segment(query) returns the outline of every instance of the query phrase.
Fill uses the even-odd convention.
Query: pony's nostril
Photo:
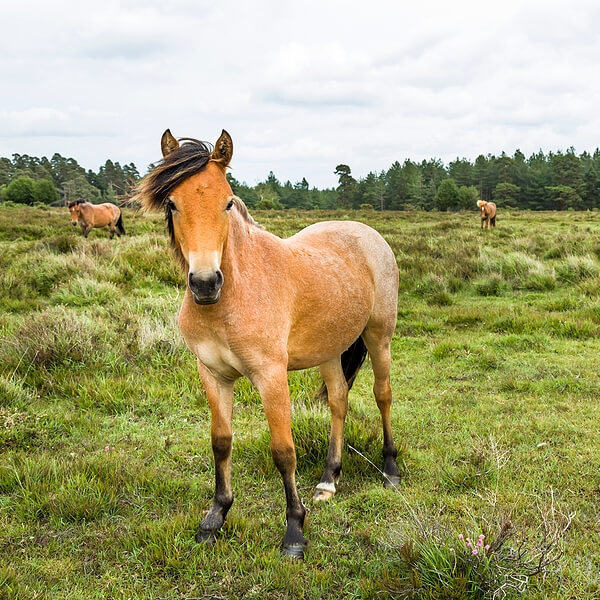
[[[221,271],[218,270],[204,277],[194,273],[189,273],[188,278],[188,283],[190,288],[195,295],[199,297],[213,297],[218,294],[222,286],[224,279]]]

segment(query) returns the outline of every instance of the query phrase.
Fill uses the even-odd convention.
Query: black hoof
[[[395,488],[399,486],[401,479],[399,475],[385,475],[384,473],[384,487],[387,488]]]
[[[216,540],[216,531],[207,530],[199,529],[196,534],[195,538],[197,542],[209,545],[215,544]]]
[[[307,544],[297,543],[293,543],[291,544],[284,544],[282,547],[282,553],[286,556],[291,558],[295,560],[304,560],[304,553]]]

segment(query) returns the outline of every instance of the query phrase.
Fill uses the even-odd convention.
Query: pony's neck
[[[248,222],[235,208],[230,212],[228,237],[224,248],[221,267],[224,277],[237,278],[244,269],[247,260],[252,260],[252,233],[257,230],[256,226]]]

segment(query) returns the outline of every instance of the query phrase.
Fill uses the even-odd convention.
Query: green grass
[[[282,484],[269,454],[269,435],[258,394],[246,380],[237,383],[234,413],[234,504],[216,546],[196,545],[193,534],[213,495],[213,473],[209,434],[210,415],[194,364],[175,323],[185,284],[170,257],[161,219],[125,211],[126,237],[109,241],[107,231],[94,230],[86,241],[70,224],[66,210],[0,207],[0,599],[209,598],[489,598],[502,573],[523,577],[548,536],[556,535],[543,576],[529,576],[524,595],[508,587],[507,598],[592,598],[600,596],[599,526],[600,414],[600,213],[554,213],[502,212],[495,230],[481,232],[477,214],[257,212],[254,216],[272,232],[286,236],[315,221],[333,218],[363,220],[381,231],[395,251],[400,271],[398,324],[393,344],[393,422],[403,480],[398,490],[384,490],[373,464],[380,464],[381,432],[378,412],[371,393],[372,375],[367,361],[350,394],[343,472],[336,497],[324,506],[309,501],[325,463],[329,411],[312,396],[320,384],[315,370],[290,375],[299,490],[310,510],[304,531],[310,542],[304,563],[293,563],[279,556],[285,506]],[[472,558],[457,535],[476,537],[504,541],[494,556]],[[501,538],[508,520],[512,537]]]

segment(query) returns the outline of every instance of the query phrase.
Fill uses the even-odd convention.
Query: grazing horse
[[[187,286],[177,321],[189,349],[196,355],[198,368],[211,411],[211,439],[215,465],[215,489],[212,505],[196,532],[196,541],[213,543],[233,502],[231,465],[233,389],[235,380],[245,375],[259,391],[270,430],[272,458],[284,481],[287,528],[282,544],[283,554],[302,559],[307,542],[303,535],[305,510],[295,483],[296,455],[291,431],[290,404],[287,371],[318,366],[326,386],[332,418],[329,447],[324,474],[317,485],[314,500],[329,500],[335,493],[342,466],[343,428],[347,410],[348,390],[368,351],[371,357],[374,376],[374,393],[383,423],[383,471],[386,485],[397,485],[400,480],[391,428],[390,343],[395,327],[397,311],[398,271],[394,254],[379,232],[359,222],[323,222],[311,225],[288,239],[281,239],[263,229],[251,218],[242,200],[234,196],[225,174],[233,153],[233,141],[224,130],[214,146],[188,138],[180,145],[167,129],[160,140],[163,158],[139,185],[136,195],[146,210],[164,210],[174,254],[186,275]]]
[[[490,227],[495,227],[496,223],[496,204],[492,202],[487,202],[483,200],[478,200],[476,205],[480,208],[481,216],[481,228],[484,229],[484,222],[486,229]]]
[[[115,232],[119,236],[126,233],[123,225],[121,212],[120,208],[111,203],[106,203],[95,205],[82,200],[79,200],[68,203],[68,207],[71,214],[71,222],[73,226],[79,224],[82,230],[84,237],[87,238],[92,228],[96,227],[98,228],[108,226],[110,231],[110,239],[113,239]]]

